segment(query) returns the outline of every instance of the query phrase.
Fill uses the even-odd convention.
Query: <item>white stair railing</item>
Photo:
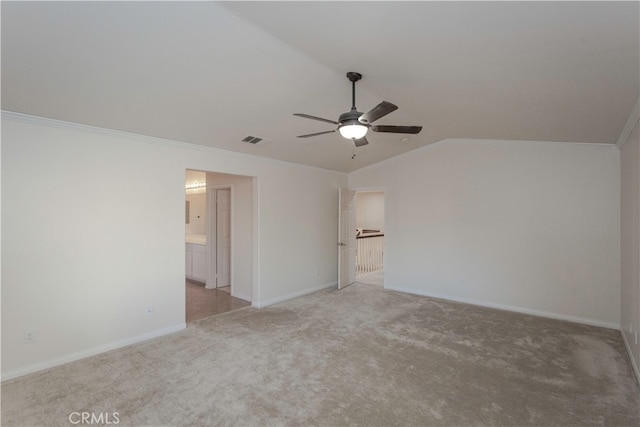
[[[375,272],[383,269],[384,245],[384,234],[377,234],[369,236],[366,235],[357,237],[356,254],[356,276],[360,275]]]

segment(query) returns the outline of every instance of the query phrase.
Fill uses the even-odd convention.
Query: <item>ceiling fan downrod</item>
[[[362,76],[360,73],[354,72],[348,72],[347,75],[348,79],[352,82],[352,106],[351,110],[355,111],[356,109],[356,105],[355,86],[355,82],[361,80]]]

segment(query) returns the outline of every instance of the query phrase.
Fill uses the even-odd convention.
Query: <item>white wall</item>
[[[619,243],[620,239],[619,157],[617,147],[610,145],[472,140],[446,140],[349,174],[349,188],[384,187],[386,199],[385,286],[393,289],[614,327],[619,325],[620,301]]]
[[[251,177],[214,173],[207,173],[206,181],[208,188],[228,186],[232,188],[232,204],[231,208],[232,222],[232,252],[231,295],[252,302],[252,287],[253,281],[252,270],[253,260],[252,249],[253,238],[252,195],[253,181]],[[216,232],[211,232],[212,239]],[[215,240],[212,240],[211,244],[215,244]]]
[[[321,284],[332,283],[337,285],[337,239],[338,185],[347,186],[346,174],[326,172],[326,178],[316,169],[299,167],[294,174],[284,168],[274,171],[269,182],[263,179],[259,180],[261,215],[260,235],[263,242],[278,242],[272,245],[261,244],[260,249],[261,292],[259,301],[265,304],[271,304],[282,300],[282,295],[295,295],[299,293],[301,284],[297,283],[295,279]],[[328,255],[334,256],[336,260],[327,260]],[[267,211],[263,208],[266,203],[271,208]],[[334,185],[327,185],[328,179]],[[256,294],[254,290],[254,306]]]
[[[638,378],[640,381],[640,346],[635,339],[640,330],[640,190],[640,134],[638,118],[636,115],[635,120],[635,126],[629,137],[621,148],[621,329]]]
[[[356,192],[356,228],[370,229],[384,231],[384,192],[378,191],[368,191],[364,192]]]
[[[184,249],[185,169],[205,170],[257,177],[255,200],[259,215],[254,227],[258,257],[253,260],[253,303],[260,306],[335,284],[337,274],[335,237],[337,226],[337,187],[347,185],[345,174],[229,152],[11,114],[2,113],[2,374],[4,379],[180,329],[185,326]],[[26,345],[23,340],[25,330],[36,331],[36,341]],[[145,307],[153,305],[153,315],[145,316]]]

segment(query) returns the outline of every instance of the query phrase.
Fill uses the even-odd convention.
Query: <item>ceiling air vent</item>
[[[250,143],[256,145],[263,145],[266,141],[262,138],[254,136],[249,135],[245,137],[241,140],[244,142]]]

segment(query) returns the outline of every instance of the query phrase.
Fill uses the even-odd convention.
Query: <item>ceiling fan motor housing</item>
[[[359,112],[353,107],[351,111],[341,114],[339,118],[339,123],[338,130],[343,137],[353,140],[364,138],[369,128],[369,125],[361,123],[358,119],[363,113]]]
[[[338,120],[341,126],[346,125],[354,124],[358,124],[366,126],[368,126],[358,121],[358,119],[363,113],[359,112],[353,108],[352,109],[352,110],[344,113],[339,116],[339,120]]]

